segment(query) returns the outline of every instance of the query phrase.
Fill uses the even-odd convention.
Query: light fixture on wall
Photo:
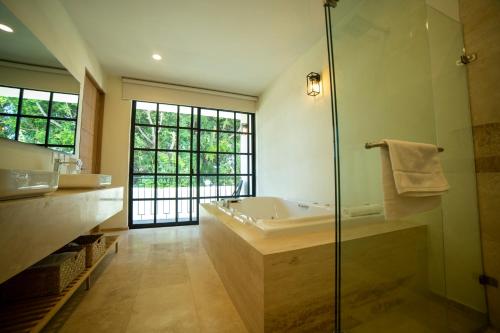
[[[162,56],[158,54],[153,54],[152,57],[153,59],[158,61],[161,60],[162,60]]]
[[[312,72],[307,75],[307,95],[312,96],[316,96],[321,93],[320,92],[321,88],[320,81],[321,77],[319,73],[313,72]]]

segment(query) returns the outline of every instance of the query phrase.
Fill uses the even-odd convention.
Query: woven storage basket
[[[49,295],[56,295],[61,293],[67,286],[71,282],[85,269],[85,258],[86,254],[83,248],[79,251],[73,252],[65,252],[52,254],[2,284],[1,292],[4,299],[18,299]]]
[[[105,253],[106,249],[106,243],[105,239],[102,234],[94,234],[90,235],[84,235],[79,237],[72,242],[81,246],[85,247],[86,253],[86,266],[89,267],[93,266],[101,256]],[[70,245],[62,249],[64,250],[68,247],[73,247]]]

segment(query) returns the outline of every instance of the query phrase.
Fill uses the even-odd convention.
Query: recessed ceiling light
[[[161,55],[157,54],[153,54],[152,57],[154,60],[161,60],[162,59]]]
[[[0,30],[7,32],[10,32],[11,33],[15,31],[10,27],[6,25],[2,24],[0,24]]]

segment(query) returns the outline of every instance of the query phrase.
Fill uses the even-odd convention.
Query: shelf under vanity
[[[5,332],[28,332],[33,333],[40,332],[80,287],[85,281],[87,291],[90,287],[90,281],[92,272],[96,269],[105,257],[114,249],[116,254],[118,251],[118,244],[119,236],[105,236],[106,246],[106,251],[97,261],[94,265],[88,267],[63,290],[61,294],[38,297],[11,302],[0,305],[0,331]]]

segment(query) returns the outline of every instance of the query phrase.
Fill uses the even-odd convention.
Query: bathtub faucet
[[[230,204],[233,203],[237,203],[241,201],[241,199],[223,199],[222,202],[222,206],[225,208],[230,208]]]

